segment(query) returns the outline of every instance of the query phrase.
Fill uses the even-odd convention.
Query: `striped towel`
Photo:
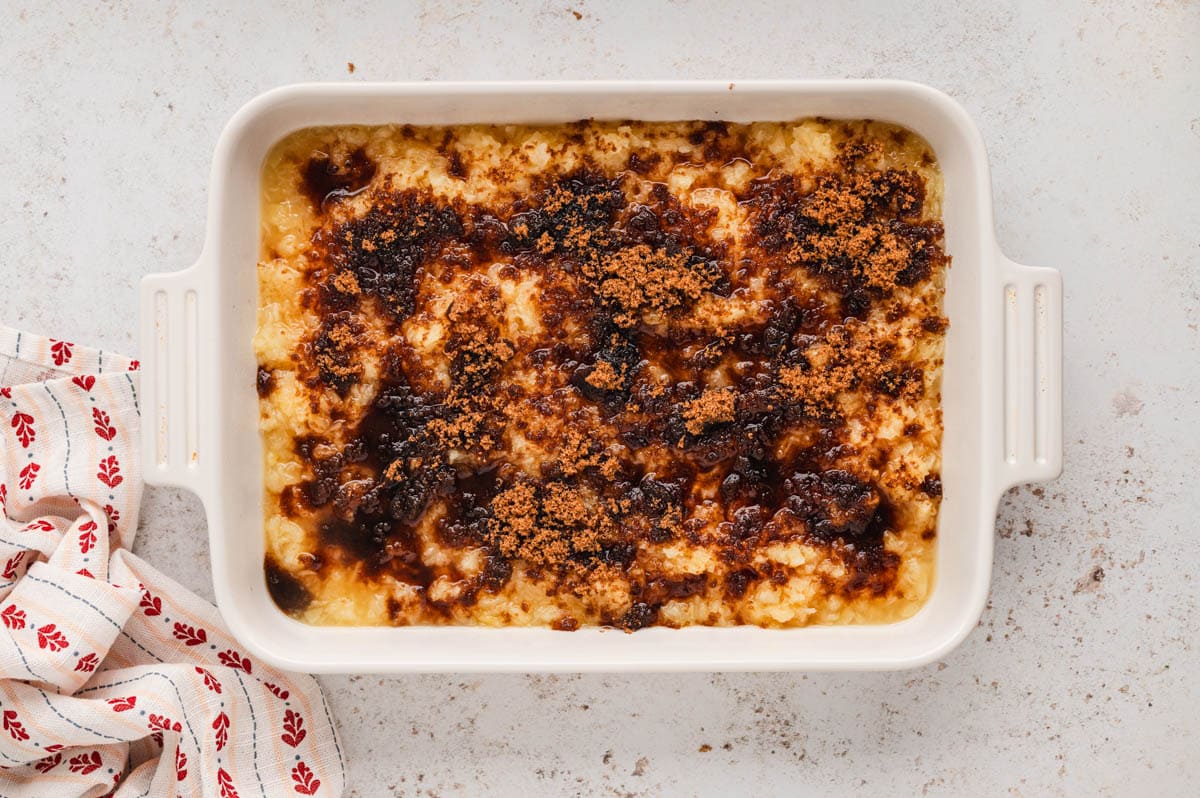
[[[119,356],[0,327],[0,594],[0,796],[218,796],[222,798],[341,795],[345,768],[333,721],[318,684],[310,677],[282,673],[248,657],[223,627],[218,611],[130,553],[142,490],[138,457],[138,363]]]

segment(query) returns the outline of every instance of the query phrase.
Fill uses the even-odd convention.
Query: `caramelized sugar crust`
[[[909,131],[878,123],[809,120],[793,123],[583,123],[544,127],[345,127],[301,130],[278,144],[264,164],[257,379],[266,452],[267,581],[281,608],[311,623],[547,625],[557,628],[749,623],[767,626],[893,621],[915,613],[931,587],[940,484],[942,294],[948,259],[942,245],[940,174],[928,145]]]

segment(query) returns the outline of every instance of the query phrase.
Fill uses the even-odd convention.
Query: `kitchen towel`
[[[345,768],[332,716],[314,678],[279,672],[248,656],[223,627],[218,610],[131,554],[142,490],[138,457],[138,364],[121,356],[0,327],[0,618],[0,795],[4,797],[185,796],[228,798],[341,795]]]

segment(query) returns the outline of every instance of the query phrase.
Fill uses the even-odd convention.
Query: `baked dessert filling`
[[[877,122],[812,119],[789,123],[592,122],[545,126],[342,127],[302,129],[277,144],[264,163],[257,356],[265,471],[266,580],[281,609],[314,624],[456,624],[621,627],[757,624],[763,626],[892,622],[916,613],[932,587],[939,501],[944,279],[941,176],[929,145],[908,130]]]

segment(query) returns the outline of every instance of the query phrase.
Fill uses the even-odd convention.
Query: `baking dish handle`
[[[201,296],[200,285],[203,257],[194,265],[182,271],[147,275],[139,285],[139,351],[142,362],[141,402],[142,428],[141,450],[147,484],[186,488],[198,492],[205,463],[200,420],[199,388],[201,379],[198,331]]]
[[[1002,489],[1029,482],[1047,481],[1056,478],[1062,470],[1062,284],[1060,272],[1052,269],[1023,266],[1001,256],[1002,271],[1003,335],[1002,348],[1003,462],[1001,470]]]

